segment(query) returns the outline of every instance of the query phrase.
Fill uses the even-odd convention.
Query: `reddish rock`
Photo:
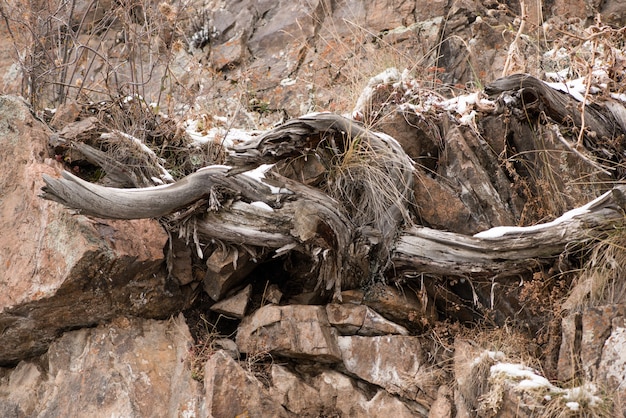
[[[476,411],[479,406],[479,399],[487,389],[490,367],[498,359],[502,358],[503,354],[501,353],[487,351],[465,340],[457,338],[454,343],[454,353],[453,372],[456,385],[454,397],[456,410],[460,416],[468,417],[471,416],[470,411]]]
[[[38,198],[43,181],[42,174],[57,175],[59,164],[47,158],[48,129],[34,118],[23,101],[14,97],[0,95],[0,141],[3,151],[0,163],[12,169],[0,171],[0,226],[4,232],[0,238],[0,283],[4,290],[0,294],[0,322],[4,331],[0,336],[0,363],[11,363],[44,352],[52,340],[66,329],[93,325],[121,314],[155,317],[167,317],[186,303],[177,286],[168,280],[164,267],[164,247],[168,236],[155,220],[114,221],[87,218],[76,214],[56,203]]]
[[[0,379],[0,392],[9,394],[0,401],[0,415],[8,416],[128,416],[200,416],[204,413],[199,397],[201,393],[199,383],[192,379],[189,369],[191,336],[182,315],[174,319],[163,321],[118,318],[111,324],[67,332],[52,344],[47,354],[42,357],[40,365],[37,360],[21,362],[10,374],[8,379]]]
[[[346,370],[364,380],[382,387],[392,394],[397,394],[403,397],[414,400],[421,400],[428,399],[429,403],[433,401],[428,394],[434,394],[434,376],[424,363],[424,355],[418,338],[410,336],[380,336],[376,337],[344,336],[338,338],[339,347]]]
[[[19,416],[36,416],[39,411],[41,395],[41,389],[47,377],[44,373],[41,366],[36,363],[23,361],[19,363],[14,369],[0,369],[0,392],[4,394],[0,400],[0,416],[6,417]]]
[[[564,317],[561,322],[561,328],[562,340],[559,352],[557,371],[557,376],[560,381],[568,381],[575,378],[580,368],[580,343],[582,328],[580,312],[574,312]]]
[[[367,398],[363,392],[359,390],[356,381],[343,374],[333,370],[325,370],[313,379],[312,385],[319,391],[321,399],[325,400],[325,411],[327,416],[339,415],[348,416],[366,416],[366,409],[362,406],[367,402]]]
[[[337,337],[336,330],[329,325],[325,309],[320,306],[298,305],[283,306],[267,305],[243,319],[238,329],[236,341],[241,352],[252,354],[262,352],[296,358],[306,358],[321,362],[340,362],[342,355],[337,345]]]
[[[220,301],[211,306],[211,310],[228,316],[238,318],[240,319],[244,317],[248,304],[252,290],[252,286],[248,285],[242,290],[230,297]]]
[[[343,304],[328,304],[326,307],[329,323],[333,326],[343,335],[355,335],[370,336],[392,334],[408,335],[408,331],[403,327],[386,319],[365,305]]]
[[[607,305],[603,306],[585,308],[582,312],[573,313],[563,318],[561,327],[562,331],[562,341],[559,353],[558,364],[558,379],[565,381],[578,377],[591,381],[596,381],[599,377],[599,365],[602,359],[611,358],[613,354],[611,354],[615,344],[620,345],[620,328],[625,312],[624,305]],[[606,367],[601,374],[606,378]]]
[[[326,370],[319,374],[313,379],[312,384],[319,392],[321,398],[324,402],[323,407],[318,416],[333,416],[356,417],[378,416],[399,417],[413,417],[426,416],[425,409],[414,403],[409,404],[383,390],[377,390],[373,397],[360,389],[356,381],[336,371]]]
[[[295,416],[287,411],[276,401],[270,395],[268,391],[258,379],[251,373],[245,370],[226,353],[220,350],[211,355],[205,366],[205,377],[204,381],[206,410],[209,416],[220,417],[235,417],[239,416],[262,417],[288,417]]]
[[[264,289],[263,295],[263,299],[262,304],[273,304],[278,305],[282,298],[283,294],[279,287],[275,284],[271,284]]]
[[[365,293],[363,290],[357,289],[353,289],[347,290],[341,292],[341,299],[343,303],[361,304],[363,301]]]
[[[447,186],[445,181],[439,181],[431,176],[422,174],[417,176],[415,180],[413,189],[416,197],[417,205],[417,211],[420,219],[424,224],[437,229],[447,230],[453,232],[471,235],[486,229],[490,227],[488,223],[473,216],[470,210],[462,201],[459,196],[451,187]]]
[[[51,127],[57,130],[61,130],[67,125],[76,121],[81,112],[81,108],[77,102],[71,101],[59,106],[50,122]]]
[[[211,65],[218,71],[230,66],[234,66],[239,64],[244,59],[246,50],[245,40],[242,33],[222,44],[217,45],[211,49]]]
[[[433,303],[426,297],[419,297],[414,291],[408,290],[401,291],[396,287],[385,285],[378,283],[371,287],[365,295],[363,303],[393,322],[398,323],[407,327],[424,327],[436,320],[436,312]]]
[[[615,306],[601,306],[603,307],[585,309],[582,316],[582,332],[580,342],[580,359],[585,378],[593,382],[597,376],[597,368],[604,351],[606,341],[612,333],[612,323],[618,312]]]
[[[192,251],[189,245],[186,244],[184,240],[174,237],[170,237],[171,241],[170,257],[168,263],[169,274],[178,281],[179,285],[187,285],[194,281],[194,277],[192,267]]]
[[[232,289],[241,283],[250,272],[257,264],[247,252],[240,252],[235,250],[218,248],[210,255],[206,261],[208,269],[203,283],[204,289],[211,298],[216,301],[220,300]]]
[[[484,218],[490,226],[505,225],[516,225],[516,220],[507,204],[510,200],[511,186],[506,174],[501,167],[497,155],[482,141],[467,128],[454,126],[445,135],[445,148],[439,161],[439,174],[450,180],[455,191],[469,211],[477,225]]]
[[[288,410],[300,416],[318,416],[319,412],[324,409],[324,404],[329,400],[321,398],[319,392],[285,367],[277,364],[272,364],[271,371],[272,385],[270,388],[270,395]]]
[[[446,386],[440,386],[437,392],[437,397],[431,406],[429,411],[428,418],[452,418],[453,405],[451,401],[452,392],[450,388]]]

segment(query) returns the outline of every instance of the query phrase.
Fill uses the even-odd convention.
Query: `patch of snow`
[[[545,377],[541,376],[534,370],[524,365],[513,363],[499,363],[491,366],[490,371],[491,376],[502,375],[506,375],[507,377],[521,380],[518,384],[525,388],[530,389],[530,388],[535,389],[544,387],[547,388],[552,388],[553,386]]]
[[[280,85],[284,87],[294,85],[296,84],[296,79],[287,78],[280,80]]]
[[[220,165],[216,164],[214,165],[203,167],[197,170],[198,172],[202,170],[213,169],[221,169],[228,170],[232,169],[232,166],[226,165]]]
[[[272,194],[291,194],[291,191],[268,184],[263,181],[265,178],[265,173],[271,169],[275,164],[262,164],[256,168],[242,173],[244,175],[270,188]]]
[[[602,403],[602,399],[595,394],[599,391],[598,390],[594,383],[586,383],[581,386],[565,389],[560,389],[563,394],[563,399],[570,402],[582,403],[588,405],[592,407]]]
[[[358,98],[353,111],[353,118],[358,119],[360,113],[362,115],[364,109],[366,109],[377,87],[383,85],[392,85],[402,80],[402,75],[396,67],[390,67],[370,79]]]
[[[495,102],[485,98],[481,98],[479,92],[466,94],[457,96],[448,100],[440,101],[437,105],[450,112],[456,113],[459,117],[459,123],[463,125],[471,126],[475,125],[476,110],[475,110],[478,104],[482,107],[490,107],[495,106]]]
[[[251,206],[254,206],[263,210],[272,212],[274,211],[273,208],[266,203],[261,201],[255,201],[250,203]]]
[[[124,98],[122,102],[124,103],[128,103],[133,101],[136,100],[141,101],[139,102],[144,102],[144,98],[140,95],[138,94],[134,94],[136,95],[128,95]]]
[[[546,78],[551,80],[555,82],[564,82],[567,78],[569,75],[570,68],[566,68],[556,72],[546,72],[545,74]]]
[[[475,119],[476,113],[473,109],[471,112],[463,115],[459,120],[460,124],[462,125],[473,126],[475,123]]]
[[[192,129],[187,130],[187,132],[196,144],[204,145],[209,142],[223,145],[225,147],[231,147],[236,143],[248,142],[251,138],[245,131],[237,129],[228,129],[220,127],[215,127],[203,132]]]
[[[614,99],[622,101],[622,102],[626,102],[626,93],[610,93],[610,97]]]
[[[478,99],[478,93],[472,93],[470,94],[460,95],[446,101],[441,104],[443,108],[447,110],[452,111],[452,110],[461,115],[467,114],[470,107],[476,104]]]
[[[184,122],[183,127],[187,133],[197,145],[203,145],[211,142],[221,145],[226,148],[231,148],[237,145],[244,145],[255,140],[259,133],[255,131],[252,132],[237,128],[230,128],[222,126],[215,126],[208,129],[203,129],[199,124],[200,120],[196,119],[189,119]],[[227,117],[212,116],[213,120],[223,124],[227,124]]]
[[[299,117],[299,119],[311,118],[315,118],[317,116],[325,114],[332,114],[332,112],[326,111],[320,111],[318,112],[311,112]]]
[[[499,351],[495,351],[485,350],[478,356],[473,359],[469,367],[472,368],[479,364],[488,359],[495,361],[499,361],[504,360],[505,356],[504,352]]]
[[[263,164],[261,165],[260,165],[256,168],[255,169],[244,172],[243,175],[245,175],[257,181],[262,183],[262,181],[265,177],[265,173],[271,169],[274,165],[275,164]]]
[[[564,82],[545,82],[548,86],[556,90],[566,93],[570,95],[575,99],[580,102],[584,102],[584,97],[586,90],[586,79],[581,77],[581,78],[576,79]]]
[[[549,380],[538,374],[538,372],[522,364],[510,363],[498,363],[490,367],[490,373],[492,377],[502,377],[515,382],[515,387],[520,390],[532,390],[543,389],[549,392],[543,399],[550,400],[555,396],[559,396],[566,402],[566,406],[572,410],[577,410],[581,403],[588,406],[593,407],[601,403],[602,399],[595,394],[599,391],[593,383],[586,383],[580,386],[572,388],[561,388],[549,382]]]
[[[578,411],[580,408],[580,404],[577,402],[568,402],[564,405],[572,411]]]

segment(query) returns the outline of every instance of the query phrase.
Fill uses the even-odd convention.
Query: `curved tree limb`
[[[252,201],[261,201],[267,203],[274,201],[280,196],[272,194],[270,187],[244,175],[228,176],[231,167],[223,166],[210,166],[201,169],[179,181],[168,185],[142,188],[126,189],[105,187],[85,181],[67,172],[62,172],[62,178],[56,179],[44,174],[43,179],[46,184],[42,189],[43,193],[40,197],[58,202],[68,207],[80,210],[83,214],[105,218],[128,219],[155,218],[165,216],[185,207],[205,196],[209,196],[212,187],[221,186],[237,192]]]
[[[468,236],[425,228],[409,228],[398,238],[393,254],[393,261],[396,272],[414,272],[457,277],[474,276],[490,277],[502,275],[512,276],[521,272],[526,272],[544,262],[552,260],[570,246],[600,239],[613,230],[624,225],[624,206],[617,204],[612,194],[623,194],[626,190],[623,185],[613,190],[611,197],[604,205],[559,223],[548,223],[542,228],[530,227],[517,229],[517,232],[493,238],[482,238],[478,236]]]
[[[620,185],[571,216],[564,216],[562,221],[521,228],[512,228],[496,236],[488,234],[469,236],[422,227],[412,227],[400,232],[390,253],[395,272],[413,272],[457,276],[513,274],[530,269],[529,260],[545,260],[559,255],[568,245],[598,239],[615,228],[624,225],[626,186]],[[368,247],[376,240],[375,236],[358,229],[346,218],[336,211],[337,202],[315,189],[286,180],[286,186],[295,192],[293,199],[270,211],[242,202],[215,213],[209,212],[198,221],[198,228],[205,237],[220,239],[239,244],[259,245],[275,249],[288,245],[310,246],[320,249],[319,254],[332,262],[322,274],[327,288],[338,288],[337,277],[345,284],[355,277],[359,269],[355,267],[351,275],[349,265],[360,266],[362,275]],[[222,167],[208,167],[192,179],[188,178],[173,185],[141,189],[111,189],[85,182],[66,172],[61,179],[45,178],[47,185],[43,198],[54,200],[96,216],[118,218],[125,214],[134,217],[163,216],[169,209],[184,206],[182,197],[190,199],[209,189],[210,185],[222,183],[224,178],[234,179],[238,177],[225,177],[226,169]],[[361,260],[350,258],[359,253]],[[257,182],[258,188],[263,189],[263,184]]]
[[[570,95],[554,89],[539,79],[526,74],[515,74],[494,81],[485,87],[485,91],[488,95],[493,96],[509,91],[514,91],[518,93],[525,109],[530,110],[535,109],[539,111],[544,111],[547,115],[558,123],[567,125],[568,121],[573,123],[579,128],[583,127],[589,131],[594,132],[598,138],[602,138],[610,140],[621,133],[621,126],[612,114],[603,112],[598,106],[592,104],[584,106],[584,125],[583,121],[583,112],[580,107],[580,103]]]

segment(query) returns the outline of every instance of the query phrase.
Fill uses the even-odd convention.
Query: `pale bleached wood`
[[[190,226],[201,244],[217,240],[234,245],[255,246],[282,252],[283,248],[308,254],[318,275],[318,284],[337,295],[342,288],[353,288],[385,272],[395,275],[422,273],[444,276],[513,276],[559,255],[569,246],[600,238],[617,226],[623,226],[624,186],[617,186],[612,193],[589,208],[588,212],[540,230],[529,229],[495,238],[474,237],[422,227],[403,227],[408,205],[412,202],[413,166],[396,140],[368,130],[358,123],[337,115],[317,114],[292,120],[270,131],[251,142],[231,149],[228,162],[237,166],[212,166],[201,169],[173,184],[135,189],[109,188],[87,182],[65,171],[60,178],[44,177],[43,197],[92,216],[123,219],[161,218],[175,226]],[[390,167],[385,167],[393,185],[401,192],[401,199],[390,203],[375,221],[365,225],[356,224],[343,204],[319,189],[268,172],[263,183],[243,173],[244,169],[306,155],[316,155],[327,163],[343,157],[356,140],[366,142],[373,155],[389,155]],[[532,89],[532,97],[565,107],[569,101],[536,80],[519,77],[498,84],[510,88],[518,83],[520,88]],[[252,205],[256,200],[272,206],[271,211]],[[596,119],[589,117],[590,128]]]
[[[142,188],[131,188],[127,189],[106,187],[85,181],[65,170],[62,174],[62,178],[54,178],[47,175],[43,176],[45,184],[41,197],[58,202],[70,208],[76,209],[84,214],[103,218],[126,219],[155,218],[168,215],[187,206],[203,197],[209,197],[212,187],[221,186],[238,193],[252,201],[274,202],[278,196],[271,193],[270,187],[243,175],[229,176],[230,168],[225,166],[212,166],[203,168],[179,181],[168,185]]]
[[[453,276],[514,274],[531,269],[538,263],[558,256],[567,246],[591,241],[600,238],[616,228],[624,225],[624,198],[626,186],[621,185],[614,188],[613,192],[587,212],[555,225],[540,229],[531,229],[495,238],[480,238],[422,227],[412,227],[400,232],[391,251],[391,260],[396,273],[411,272]],[[378,240],[375,233],[351,224],[350,220],[336,210],[338,204],[320,191],[283,178],[283,185],[293,192],[292,200],[277,206],[270,212],[242,202],[214,213],[209,212],[197,221],[199,233],[206,239],[220,239],[235,244],[257,245],[273,249],[292,244],[297,244],[299,249],[313,252],[317,248],[316,256],[323,258],[321,276],[328,289],[338,289],[341,284],[355,280],[358,275],[368,274],[365,267],[370,246]],[[227,182],[233,187],[241,187],[269,202],[272,197],[271,193],[264,195],[257,191],[268,187],[249,179],[242,180],[239,176],[225,177],[229,169],[222,167],[210,167],[173,185],[140,189],[116,189],[99,186],[83,181],[66,172],[61,179],[46,178],[46,198],[59,201],[84,213],[107,218],[136,218],[162,216],[204,195],[211,185]]]
[[[521,272],[533,270],[540,263],[552,260],[570,246],[574,246],[600,239],[620,227],[624,225],[624,199],[626,186],[621,185],[615,187],[606,197],[590,207],[589,211],[554,225],[549,224],[544,228],[520,228],[518,232],[509,233],[493,238],[482,238],[419,227],[407,229],[398,239],[393,253],[393,262],[397,272],[414,272],[448,276],[496,276],[500,275],[513,276]]]

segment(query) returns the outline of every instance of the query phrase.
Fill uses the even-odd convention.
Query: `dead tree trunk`
[[[104,218],[133,219],[164,216],[209,195],[216,184],[229,186],[245,195],[274,206],[266,209],[242,200],[235,202],[230,206],[207,213],[198,220],[198,231],[205,240],[213,238],[233,243],[267,247],[277,251],[284,247],[303,250],[308,244],[326,250],[358,246],[359,238],[362,246],[375,244],[378,234],[365,228],[352,227],[351,222],[337,210],[338,202],[314,189],[283,178],[282,194],[274,195],[264,183],[252,181],[243,174],[228,176],[229,170],[222,167],[215,169],[209,167],[172,185],[137,189],[119,189],[100,186],[83,180],[68,172],[58,179],[45,176],[44,198],[57,201],[84,214]],[[555,221],[528,227],[495,228],[473,236],[469,236],[417,226],[400,231],[394,243],[392,262],[397,270],[411,270],[427,273],[460,276],[475,275],[514,274],[528,269],[530,259],[550,259],[562,252],[567,245],[596,239],[623,223],[626,198],[626,186],[620,185],[581,208],[574,209]],[[244,190],[255,184],[258,189],[246,195]]]
[[[291,251],[307,254],[317,272],[318,284],[338,296],[341,289],[352,288],[378,277],[420,273],[450,277],[494,277],[511,276],[558,256],[567,246],[600,238],[617,226],[622,226],[626,186],[618,186],[590,203],[552,222],[525,228],[498,229],[473,236],[462,235],[413,225],[413,205],[414,163],[393,138],[369,130],[357,122],[335,115],[322,113],[291,120],[252,141],[230,148],[224,165],[206,167],[173,184],[136,189],[109,188],[87,182],[67,172],[57,179],[46,176],[43,196],[90,216],[127,219],[168,217],[170,223],[181,225],[192,222],[201,242],[219,240],[230,244],[257,246],[272,250],[278,255]],[[556,120],[582,125],[582,116],[570,98],[527,76],[512,76],[492,84],[487,91],[494,94],[505,91],[519,96],[527,110],[537,108]],[[586,128],[595,132],[595,138],[613,139],[619,122],[592,107],[586,107]],[[97,152],[85,151],[102,166],[121,173],[116,164]],[[265,174],[254,169],[263,164],[274,164]]]

